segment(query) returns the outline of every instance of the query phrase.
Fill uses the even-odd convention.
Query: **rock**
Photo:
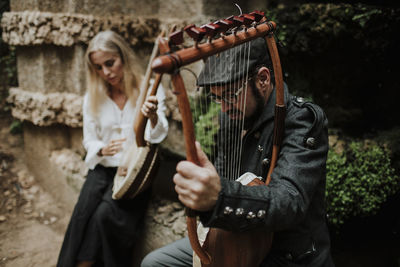
[[[27,120],[38,126],[47,126],[58,123],[64,124],[71,127],[82,127],[82,109],[83,97],[72,93],[54,93],[44,94],[40,92],[33,92],[27,91],[17,88],[10,88],[7,102],[13,104],[12,111],[12,116],[22,121]]]
[[[56,222],[58,220],[57,217],[53,216],[51,217],[50,218],[50,224],[52,224]]]
[[[25,208],[24,211],[25,214],[31,214],[33,210],[32,208]]]
[[[3,215],[0,215],[0,223],[3,222],[5,222],[7,219],[7,217]]]

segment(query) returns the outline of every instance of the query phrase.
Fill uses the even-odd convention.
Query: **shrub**
[[[192,111],[194,119],[194,124],[196,140],[200,142],[203,150],[208,156],[212,160],[216,153],[215,150],[215,140],[219,128],[218,119],[218,114],[221,106],[213,102],[209,102],[205,101],[205,96],[203,95],[196,101],[192,98],[191,103]]]
[[[331,149],[328,154],[327,167],[326,201],[327,205],[328,222],[335,227],[339,227],[347,220],[353,217],[363,217],[375,215],[385,201],[400,189],[400,179],[391,166],[391,161],[387,150],[381,146],[374,143],[358,142],[353,141],[344,147],[343,151],[339,153]]]
[[[22,122],[18,120],[14,120],[11,123],[10,127],[9,125],[9,132],[12,134],[18,134],[22,133]]]

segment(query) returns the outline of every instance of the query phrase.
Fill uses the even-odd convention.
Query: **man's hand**
[[[221,187],[219,176],[214,166],[208,159],[205,153],[201,149],[200,144],[196,142],[197,153],[199,161],[199,166],[189,161],[183,161],[179,162],[176,168],[177,172],[174,176],[173,180],[175,184],[175,189],[178,194],[179,199],[185,206],[194,210],[203,211],[211,210],[216,204]]]

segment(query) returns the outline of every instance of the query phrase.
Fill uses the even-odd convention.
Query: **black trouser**
[[[77,203],[74,209],[64,240],[60,253],[57,265],[59,267],[69,267],[75,266],[77,261],[95,261],[97,266],[115,267],[130,266],[133,258],[132,252],[143,222],[144,215],[150,195],[149,192],[144,192],[137,196],[131,200],[115,200],[111,199],[113,180],[117,168],[107,168],[97,164],[94,170],[89,170],[86,180],[83,186]]]

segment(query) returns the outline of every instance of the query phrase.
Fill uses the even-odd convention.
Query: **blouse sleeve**
[[[100,138],[98,134],[98,125],[95,118],[91,114],[89,111],[89,103],[88,95],[85,95],[83,103],[83,146],[87,152],[85,162],[89,169],[93,169],[103,158],[97,155],[98,151],[106,145]]]
[[[149,141],[151,143],[159,143],[163,141],[167,135],[168,131],[168,121],[165,114],[166,109],[165,100],[165,94],[164,89],[161,84],[160,84],[156,95],[158,100],[158,107],[157,111],[158,119],[157,123],[153,129],[151,126],[151,124],[149,120],[147,124],[145,131],[145,140]]]

